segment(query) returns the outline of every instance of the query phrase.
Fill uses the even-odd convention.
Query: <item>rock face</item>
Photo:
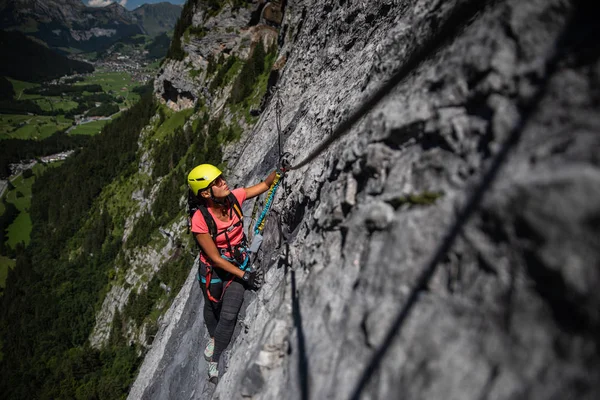
[[[222,55],[227,56],[234,54],[243,59],[248,58],[249,46],[252,41],[252,33],[258,28],[246,26],[251,18],[251,12],[249,8],[234,9],[226,3],[219,14],[213,16],[208,14],[202,7],[198,6],[192,20],[192,28],[200,29],[202,34],[189,34],[187,39],[183,41],[182,47],[187,55],[183,61],[167,60],[154,82],[154,91],[160,101],[177,111],[194,107],[195,102],[200,98],[213,108],[217,108],[212,102],[213,98],[206,89],[208,77],[206,70],[211,57],[215,59]],[[201,71],[200,75],[192,79],[193,71]]]
[[[201,354],[206,338],[201,315],[201,295],[192,273],[151,348],[129,396],[134,399],[243,399],[392,399],[595,399],[600,397],[600,291],[600,149],[598,6],[588,2],[553,0],[507,1],[354,1],[322,2],[306,0],[287,5],[282,23],[280,55],[287,57],[275,94],[251,132],[246,132],[240,142],[226,149],[233,184],[246,185],[256,182],[275,166],[280,146],[295,155],[294,166],[332,134],[341,136],[304,167],[288,172],[269,218],[259,262],[266,274],[266,283],[258,293],[247,293],[239,325],[222,365],[221,380],[216,387],[205,380],[206,366]],[[347,130],[344,121],[360,116]],[[253,204],[247,203],[243,210],[250,216]]]

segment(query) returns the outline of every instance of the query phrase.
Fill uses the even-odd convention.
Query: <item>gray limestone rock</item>
[[[280,53],[287,56],[277,88],[283,107],[269,103],[254,128],[225,151],[237,185],[253,184],[276,165],[278,141],[300,161],[391,78],[394,84],[345,134],[305,167],[288,172],[275,202],[258,263],[265,270],[266,284],[258,293],[248,293],[218,386],[207,386],[201,353],[204,339],[199,290],[191,275],[180,295],[180,322],[168,322],[156,338],[165,350],[151,348],[129,398],[134,399],[243,399],[515,399],[597,399],[600,395],[599,313],[600,256],[599,83],[600,71],[595,4],[565,0],[445,1],[357,1],[323,2],[304,0],[287,4],[282,25],[286,32]],[[176,72],[173,64],[155,83],[158,88]],[[188,87],[183,72],[178,88]],[[278,116],[284,133],[278,137]]]

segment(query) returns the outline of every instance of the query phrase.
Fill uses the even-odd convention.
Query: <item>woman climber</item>
[[[247,243],[243,228],[243,220],[241,206],[245,200],[255,197],[269,190],[276,178],[284,169],[272,172],[264,181],[249,187],[230,190],[219,169],[209,164],[203,164],[196,167],[189,173],[187,178],[189,189],[188,203],[191,220],[191,230],[195,237],[200,248],[199,272],[198,276],[204,297],[203,315],[210,338],[204,352],[208,365],[209,380],[215,384],[218,379],[218,361],[231,339],[246,289],[260,289],[263,277],[252,270],[247,270],[249,258]]]

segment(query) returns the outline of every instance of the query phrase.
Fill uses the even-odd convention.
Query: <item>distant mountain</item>
[[[96,51],[107,47],[121,38],[144,33],[144,30],[132,13],[117,3],[113,3],[108,6],[96,8],[86,6],[79,0],[0,0],[0,29],[21,31],[44,42],[50,47],[66,52],[74,49],[82,51]]]
[[[11,77],[15,79],[35,82],[39,82],[56,78],[62,76],[75,73],[88,73],[94,71],[94,67],[90,64],[83,62],[70,59],[62,55],[58,54],[39,43],[35,42],[20,32],[12,32],[0,31],[0,54],[2,54],[4,62],[0,63],[0,76]]]
[[[182,6],[172,4],[167,2],[160,2],[162,3],[150,4],[145,4],[132,11],[133,15],[135,15],[139,23],[144,29],[148,35],[155,36],[173,29],[182,11]]]
[[[154,4],[158,3],[165,2],[165,0],[127,0],[127,2],[124,6],[129,10],[134,10],[137,8],[146,4]],[[167,0],[169,3],[178,5],[182,7],[186,2],[186,0]],[[84,1],[89,3],[89,0]]]

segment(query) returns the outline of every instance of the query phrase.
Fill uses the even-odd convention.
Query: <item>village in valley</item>
[[[90,63],[99,71],[123,72],[131,74],[131,80],[143,85],[149,82],[154,76],[156,69],[152,67],[151,62],[148,57],[148,51],[141,46],[122,46],[120,42],[118,45],[113,46],[104,52],[97,60],[91,61],[83,57],[75,55],[71,58]]]
[[[50,81],[45,85],[67,85],[73,82],[80,84],[100,84],[105,92],[120,101],[118,111],[111,115],[88,115],[88,110],[72,116],[71,126],[66,129],[66,133],[78,134],[75,130],[87,124],[96,124],[98,132],[104,124],[128,108],[140,97],[136,94],[132,93],[132,89],[146,85],[153,79],[158,63],[148,59],[148,51],[141,46],[124,46],[120,43],[106,50],[96,60],[90,60],[88,55],[74,55],[70,58],[91,63],[96,70],[90,74],[77,74],[61,77]],[[11,173],[9,180],[13,179],[25,170],[30,169],[38,163],[46,164],[58,161],[63,161],[73,153],[73,150],[34,159],[24,160],[9,165]],[[22,128],[30,122],[35,120],[34,115],[30,113],[31,119],[22,122],[14,128]],[[0,193],[3,193],[8,184],[8,180],[0,180]],[[94,107],[100,107],[102,102],[94,102]],[[62,93],[63,99],[68,99],[68,94]],[[46,101],[56,101],[54,98]]]
[[[127,44],[117,43],[98,55],[83,54],[71,55],[71,58],[94,65],[94,72],[87,74],[75,74],[61,77],[42,84],[36,84],[12,80],[17,99],[30,100],[45,110],[44,116],[29,112],[20,115],[0,114],[0,139],[25,139],[42,140],[60,132],[69,135],[94,135],[100,132],[104,125],[135,104],[140,99],[140,89],[151,82],[158,69],[159,61],[149,56],[144,44]],[[50,165],[64,161],[77,151],[72,149],[51,154],[41,155],[31,159],[16,160],[8,165],[10,176],[0,179],[0,198],[4,200],[13,198],[15,193],[29,193],[35,176]],[[80,85],[96,86],[97,93],[85,91],[57,93],[56,88],[76,87]],[[41,87],[55,88],[51,96],[42,93],[28,94],[28,89]],[[8,233],[11,241],[20,240],[13,230],[28,232],[28,228],[16,226],[11,228]],[[0,272],[0,289],[2,288],[5,274]],[[0,270],[6,272],[5,264]]]

